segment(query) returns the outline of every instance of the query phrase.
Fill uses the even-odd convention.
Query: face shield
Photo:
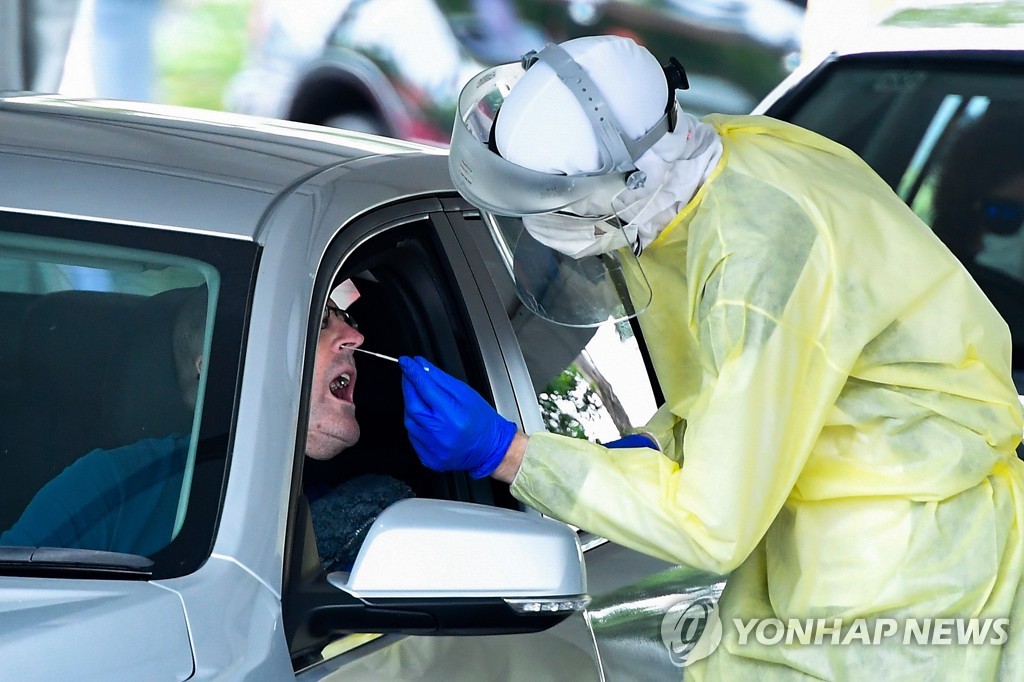
[[[651,300],[651,290],[632,250],[624,248],[580,258],[568,256],[536,240],[525,227],[522,219],[485,213],[484,218],[499,249],[506,267],[512,275],[519,299],[532,312],[549,321],[571,327],[592,327],[633,317],[647,308]]]
[[[665,74],[655,60],[660,98],[670,93],[670,104],[658,103],[658,120],[637,139],[629,138],[589,74],[561,46],[549,45],[538,53],[527,55],[521,63],[504,64],[485,71],[467,84],[461,94],[450,148],[449,167],[454,185],[469,201],[489,214],[484,216],[513,276],[521,299],[528,308],[545,319],[570,326],[593,326],[634,316],[649,306],[651,293],[633,250],[635,240],[615,216],[611,202],[630,186],[643,185],[643,174],[636,171],[635,160],[671,129],[675,112],[674,87],[667,87]],[[508,95],[537,62],[545,64],[573,94],[588,118],[600,152],[600,167],[593,172],[570,174],[540,172],[508,161],[497,152],[494,140],[495,122]]]

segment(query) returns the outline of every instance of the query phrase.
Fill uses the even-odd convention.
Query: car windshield
[[[232,274],[247,249],[231,242],[226,249],[209,249],[210,238],[61,219],[6,215],[0,222],[0,374],[6,396],[16,396],[0,414],[0,471],[4,482],[0,505],[0,565],[7,573],[32,572],[34,564],[44,564],[49,572],[99,575],[144,569],[143,575],[167,575],[190,563],[182,558],[208,552],[215,514],[196,495],[220,486],[238,361],[239,293]],[[52,548],[81,551],[54,554]]]
[[[912,209],[960,259],[1008,323],[1014,340],[1014,377],[1019,391],[1024,392],[1024,229],[1024,137],[1019,133],[1024,125],[1024,76],[1018,67],[975,59],[906,58],[880,59],[851,59],[833,64],[824,79],[801,96],[768,113],[806,127],[848,146],[873,167]]]

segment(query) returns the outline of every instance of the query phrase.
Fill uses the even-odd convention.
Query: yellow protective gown
[[[659,558],[731,577],[720,602],[724,639],[712,657],[686,668],[687,679],[742,680],[791,679],[1024,679],[1024,598],[1017,597],[1024,567],[1024,468],[1014,453],[1022,432],[1021,406],[1010,378],[1008,328],[960,264],[875,173],[851,151],[813,133],[769,118],[709,116],[724,141],[723,157],[701,190],[639,258],[655,296],[640,321],[666,401],[647,427],[660,441],[665,455],[649,449],[614,450],[551,434],[533,434],[512,491],[522,501],[553,516]],[[828,645],[741,645],[731,619],[873,618],[1010,617],[1008,643],[997,645]]]

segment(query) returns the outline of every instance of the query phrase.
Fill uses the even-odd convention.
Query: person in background
[[[190,434],[172,434],[165,437],[146,439],[113,450],[95,450],[83,456],[43,487],[11,528],[0,535],[0,545],[11,546],[76,548],[149,555],[166,546],[172,539],[190,442]],[[357,442],[361,432],[355,414],[354,394],[356,371],[353,348],[364,342],[353,317],[330,300],[323,313],[312,382],[305,456],[320,460],[333,458]],[[372,520],[389,504],[412,495],[411,489],[401,481],[384,476],[364,476],[320,492],[310,503],[322,563],[327,571],[349,568]],[[204,287],[191,294],[178,310],[173,330],[173,354],[182,400],[194,410],[202,373],[208,295]]]
[[[1007,323],[1015,344],[1013,356],[1014,380],[1019,392],[1024,392],[1024,357],[1017,347],[1024,336],[1024,211],[1024,137],[1005,133],[1017,129],[1024,120],[1024,111],[1015,103],[993,103],[978,119],[966,127],[941,160],[941,168],[933,191],[932,226],[936,233],[961,261]],[[998,148],[1001,153],[993,155],[992,150]]]
[[[568,41],[483,73],[463,90],[449,158],[454,184],[471,203],[523,229],[493,231],[510,246],[522,304],[551,320],[576,325],[638,317],[665,400],[645,429],[657,446],[613,448],[548,433],[525,434],[467,386],[422,358],[401,357],[406,427],[423,464],[438,470],[460,470],[505,481],[519,500],[547,514],[652,556],[730,578],[719,603],[723,639],[713,653],[685,668],[688,680],[865,679],[877,674],[918,679],[1022,679],[1024,650],[1024,465],[1013,453],[1023,433],[1021,405],[1010,377],[1010,340],[1006,324],[947,248],[858,156],[818,134],[767,117],[713,115],[699,121],[679,109],[673,90],[686,84],[678,63],[663,68],[648,51],[626,38],[604,36]],[[887,618],[1009,619],[1007,637],[982,644],[929,645],[894,637],[875,644],[849,638],[853,624]],[[772,644],[741,636],[735,623],[755,618],[820,622],[834,628],[809,645],[792,636]],[[551,259],[519,259],[523,246],[557,252]],[[611,275],[619,303],[601,293],[601,272]]]
[[[177,433],[155,438],[148,438],[111,450],[96,449],[82,456],[44,486],[33,498],[15,524],[0,536],[0,545],[9,546],[76,548],[147,555],[159,550],[171,540],[191,437],[188,433]],[[203,286],[188,296],[177,312],[172,333],[173,357],[182,399],[191,409],[195,408],[202,369],[208,293]]]

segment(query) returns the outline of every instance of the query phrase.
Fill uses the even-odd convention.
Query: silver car
[[[10,679],[524,680],[679,679],[680,656],[703,622],[676,617],[690,605],[713,606],[723,580],[656,561],[523,508],[502,484],[423,469],[404,432],[399,370],[384,358],[359,354],[341,382],[354,387],[362,439],[329,462],[304,457],[315,353],[328,299],[337,300],[339,282],[359,290],[344,312],[360,320],[365,348],[385,356],[422,355],[467,381],[528,432],[546,428],[604,442],[647,420],[660,398],[639,334],[627,325],[585,330],[552,326],[520,307],[505,263],[477,212],[452,191],[442,150],[312,126],[144,105],[13,94],[0,100],[0,376],[5,397],[0,417],[0,658]],[[393,504],[364,499],[326,516],[317,496],[368,476],[400,481],[411,493]],[[338,570],[324,566],[315,534],[324,522],[351,526],[359,550],[353,565]],[[190,299],[201,303],[199,364],[179,363],[177,318]],[[32,523],[48,526],[41,536],[23,532]],[[188,401],[180,390],[186,380],[195,386]]]

